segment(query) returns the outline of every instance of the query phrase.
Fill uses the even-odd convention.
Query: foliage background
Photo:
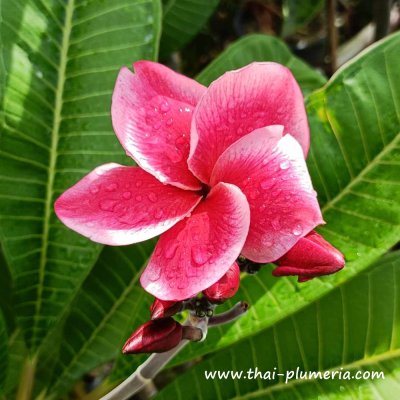
[[[312,142],[308,165],[327,224],[319,231],[346,255],[347,266],[341,273],[299,285],[293,278],[273,278],[267,265],[255,276],[244,276],[239,293],[226,307],[239,300],[248,300],[252,306],[247,315],[231,325],[211,330],[205,342],[188,346],[156,381],[157,398],[202,398],[206,399],[257,398],[301,399],[394,398],[399,391],[400,358],[399,255],[395,248],[399,235],[399,209],[400,33],[394,33],[356,56],[361,48],[398,27],[398,6],[385,1],[261,1],[171,0],[161,3],[157,0],[0,0],[0,242],[0,398],[38,399],[82,398],[95,400],[130,374],[144,357],[122,357],[119,350],[133,329],[147,319],[150,300],[137,281],[155,242],[120,248],[101,247],[68,230],[56,218],[52,209],[55,198],[95,166],[110,161],[130,164],[112,131],[109,107],[112,91],[119,68],[138,59],[157,59],[207,85],[224,72],[257,61],[277,61],[292,69],[305,95]],[[205,381],[203,371],[257,368],[261,370],[286,369],[322,370],[340,368],[385,371],[385,381],[296,381],[284,386],[281,381]],[[329,77],[346,58],[352,60]]]

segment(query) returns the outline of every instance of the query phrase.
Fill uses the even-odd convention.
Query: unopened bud
[[[156,319],[161,318],[170,317],[181,311],[182,311],[183,306],[182,302],[166,301],[161,300],[156,298],[150,307],[151,319]]]
[[[124,354],[147,353],[158,353],[167,351],[177,346],[182,339],[183,331],[182,326],[172,318],[167,318],[152,320],[142,325],[132,334],[123,347],[122,351]]]
[[[282,257],[275,262],[279,266],[273,270],[273,275],[278,276],[298,275],[298,282],[304,282],[318,276],[332,274],[338,271],[344,267],[345,261],[342,253],[325,240],[323,237],[314,231],[311,231],[308,235],[301,239]]]
[[[205,297],[212,302],[216,303],[220,303],[234,296],[239,288],[240,282],[240,270],[238,264],[235,262],[229,269],[222,278],[215,283],[207,289],[203,291]]]

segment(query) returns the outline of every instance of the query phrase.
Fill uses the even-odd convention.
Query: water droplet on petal
[[[292,233],[296,236],[298,236],[302,234],[303,230],[303,229],[300,224],[298,224],[293,228]]]
[[[142,196],[140,195],[136,195],[135,198],[136,201],[141,201],[142,200]]]
[[[154,130],[158,130],[160,129],[162,124],[160,123],[162,122],[158,121],[153,124],[153,128]]]
[[[172,118],[168,118],[166,121],[166,125],[169,126],[171,126],[173,122],[173,119]]]
[[[116,200],[107,199],[100,201],[100,208],[104,211],[113,211],[114,207],[116,206],[117,202]]]
[[[154,192],[150,192],[148,195],[148,199],[152,202],[155,203],[157,200],[157,196]]]
[[[164,214],[162,209],[158,209],[155,213],[154,216],[156,219],[160,219],[163,215]]]
[[[265,180],[260,183],[260,187],[263,189],[268,189],[270,186],[270,181],[267,179]]]
[[[132,194],[130,191],[127,191],[123,193],[123,198],[127,200],[131,198]]]
[[[161,103],[160,108],[163,113],[164,111],[164,113],[169,111],[170,107],[168,102],[166,101],[165,101]]]
[[[136,188],[137,187],[140,187],[142,185],[142,181],[141,180],[137,180],[135,183]]]
[[[175,255],[178,247],[178,243],[176,242],[171,242],[170,246],[168,247],[167,248],[164,253],[166,259],[172,259]]]
[[[193,262],[199,266],[204,265],[210,258],[212,254],[210,252],[206,245],[202,244],[203,245],[196,245],[192,247],[191,252]]]
[[[271,223],[272,227],[276,230],[279,230],[281,228],[281,224],[280,219],[279,217],[276,217],[272,219]]]
[[[99,192],[99,186],[96,184],[92,184],[90,187],[90,192],[93,194],[95,194]]]
[[[115,183],[110,183],[112,184],[107,185],[106,188],[107,191],[111,192],[115,191],[118,187],[119,186]]]
[[[280,164],[280,168],[283,170],[284,170],[288,169],[290,165],[289,161],[285,160],[284,162],[283,160]]]

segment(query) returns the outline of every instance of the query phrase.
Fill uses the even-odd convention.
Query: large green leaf
[[[400,290],[400,252],[387,255],[374,266],[306,308],[289,316],[269,329],[251,337],[209,358],[180,377],[172,384],[161,391],[157,399],[181,398],[186,399],[248,399],[252,398],[293,399],[347,399],[351,398],[364,399],[392,399],[397,398],[399,391],[398,377],[400,372],[400,318],[398,294]],[[350,370],[353,376],[358,370],[384,372],[386,379],[346,380],[294,380],[285,386],[284,377],[277,376],[275,380],[249,379],[236,380],[230,379],[205,379],[204,371],[246,371],[257,367],[261,372],[272,371],[276,368],[278,373],[293,371],[298,367],[302,371]]]
[[[0,305],[0,312],[2,312],[4,319],[6,323],[9,335],[15,328],[15,324],[14,313],[12,303],[12,282],[11,275],[9,270],[5,259],[3,253],[0,248]]]
[[[313,19],[322,9],[325,3],[324,0],[304,0],[300,1],[296,0],[284,0],[283,5],[283,14],[284,18],[282,30],[282,35],[286,36],[291,34]]]
[[[4,385],[4,381],[5,383],[8,367],[8,342],[7,327],[5,319],[0,309],[0,397],[3,393]]]
[[[53,204],[56,197],[96,165],[111,161],[126,162],[125,158],[112,130],[109,110],[112,90],[119,68],[139,58],[155,58],[158,47],[160,8],[159,0],[143,0],[65,1],[2,0],[0,41],[2,45],[0,59],[1,75],[0,196],[0,221],[1,239],[14,281],[16,298],[16,312],[29,347],[34,352],[67,305],[94,263],[101,248],[64,227],[54,215]]]
[[[163,16],[162,33],[160,45],[160,57],[166,56],[172,52],[179,49],[189,42],[191,38],[195,36],[203,27],[218,5],[219,0],[169,0],[165,2]]]
[[[312,140],[311,150],[308,160],[313,181],[318,193],[324,216],[327,224],[319,229],[325,237],[343,252],[348,264],[340,273],[298,285],[292,278],[275,278],[271,276],[269,267],[265,267],[258,275],[245,277],[242,281],[240,290],[235,299],[246,299],[252,306],[248,314],[231,325],[212,331],[205,342],[188,346],[173,362],[180,363],[227,346],[271,326],[278,321],[306,306],[368,266],[378,257],[395,244],[400,236],[400,205],[397,199],[400,180],[398,172],[399,158],[399,128],[400,92],[393,89],[400,86],[400,73],[397,67],[400,62],[400,34],[396,34],[373,47],[337,73],[323,89],[309,96],[307,100]]]
[[[324,77],[298,58],[292,54],[284,42],[274,37],[260,34],[251,34],[240,39],[230,46],[218,57],[212,62],[197,76],[197,80],[204,85],[208,85],[226,71],[240,68],[254,61],[274,61],[285,65],[290,68],[300,85],[304,94],[306,94],[322,86],[326,81]]]
[[[149,317],[149,308],[152,298],[137,283],[143,268],[154,246],[154,240],[141,244],[122,248],[106,247],[95,266],[83,284],[71,308],[71,312],[65,322],[61,342],[60,350],[55,364],[53,368],[53,378],[49,379],[46,364],[43,372],[47,377],[46,384],[53,384],[48,393],[53,398],[57,398],[71,387],[83,374],[116,357],[121,351],[122,345],[137,326]]]

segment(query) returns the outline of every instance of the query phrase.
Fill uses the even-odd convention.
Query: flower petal
[[[182,219],[197,205],[201,198],[198,194],[168,185],[164,185],[151,175],[137,167],[128,167],[110,163],[97,168],[60,196],[55,204],[55,211],[62,222],[70,228],[94,241],[104,244],[113,245],[125,245],[143,241],[163,233]]]
[[[201,181],[208,183],[215,162],[227,147],[243,136],[258,128],[276,124],[283,125],[286,133],[289,133],[299,141],[306,155],[309,147],[309,131],[302,93],[290,70],[279,64],[268,62],[266,63],[254,63],[239,70],[226,73],[212,84],[202,98],[197,107],[192,120],[189,168]]]
[[[240,139],[226,150],[218,160],[212,173],[211,184],[216,184],[221,181],[231,183],[239,187],[247,197],[250,206],[251,218],[249,234],[242,252],[244,256],[255,262],[271,262],[285,254],[297,241],[308,233],[317,225],[323,223],[321,212],[312,185],[300,145],[292,136],[286,135],[279,139],[283,127],[274,126],[256,130]]]
[[[183,220],[161,236],[147,267],[141,277],[141,284],[147,291],[160,299],[177,301],[192,297],[217,281],[225,274],[239,255],[247,236],[250,218],[248,202],[242,192],[233,185],[221,183],[213,188],[206,199],[200,203],[190,217]]]
[[[112,119],[114,129],[122,145],[126,151],[141,167],[161,181],[185,189],[196,190],[200,188],[200,183],[188,169],[187,160],[189,152],[190,134],[190,127],[193,109],[206,88],[190,79],[178,74],[166,67],[159,64],[147,61],[141,61],[134,64],[135,74],[126,67],[122,68],[117,79],[112,101]]]

